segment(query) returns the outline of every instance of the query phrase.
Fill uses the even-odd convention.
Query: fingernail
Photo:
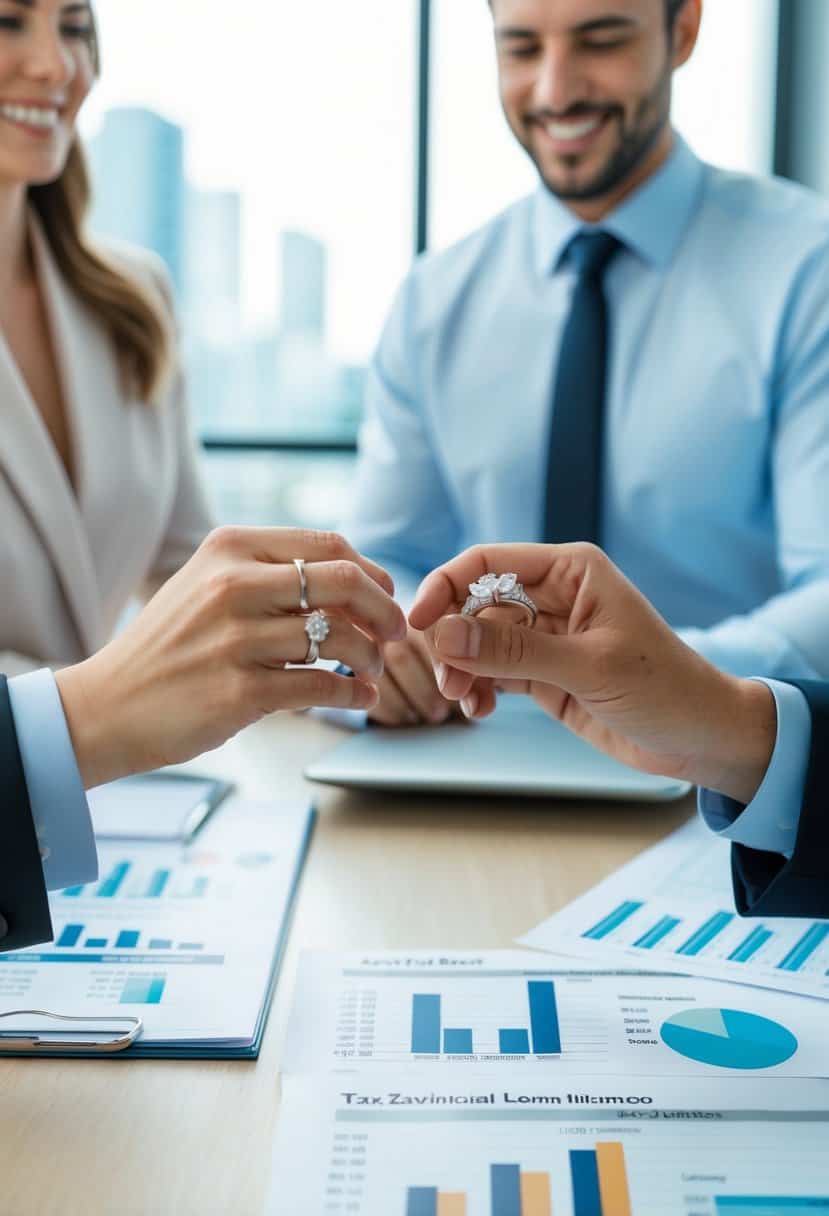
[[[479,702],[478,694],[471,692],[466,697],[462,699],[460,703],[462,712],[466,718],[473,719],[478,708]]]
[[[436,707],[429,715],[431,723],[440,724],[446,721],[449,715],[450,711],[449,705],[445,704]]]
[[[443,693],[448,676],[448,667],[442,662],[438,661],[433,664],[437,685],[441,692]]]
[[[479,623],[473,619],[457,615],[445,618],[437,626],[435,636],[435,644],[438,650],[450,657],[459,658],[476,658],[480,655],[481,639],[481,628]]]

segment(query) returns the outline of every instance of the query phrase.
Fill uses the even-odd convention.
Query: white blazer
[[[108,641],[125,607],[147,578],[164,578],[175,572],[193,553],[212,526],[212,518],[199,477],[196,446],[190,431],[181,375],[177,373],[159,405],[149,405],[123,393],[115,353],[105,330],[62,278],[38,221],[31,215],[31,231],[36,270],[48,315],[66,407],[77,493],[72,486],[47,429],[4,339],[0,336],[0,671],[12,676],[45,665],[56,667],[84,659]],[[166,290],[159,262],[147,255],[118,251],[118,260],[157,294]]]

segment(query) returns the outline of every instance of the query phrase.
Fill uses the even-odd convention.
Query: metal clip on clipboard
[[[92,1052],[105,1054],[123,1051],[135,1043],[143,1031],[143,1023],[141,1018],[133,1016],[93,1017],[63,1015],[41,1010],[24,1010],[7,1011],[0,1014],[0,1052],[7,1051],[37,1054],[39,1052]],[[2,1019],[37,1018],[64,1024],[71,1023],[76,1025],[77,1029],[66,1030],[63,1038],[58,1030],[3,1030]],[[120,1025],[131,1028],[120,1033],[113,1032],[105,1038],[95,1036],[95,1031],[90,1028],[102,1025],[113,1027]]]

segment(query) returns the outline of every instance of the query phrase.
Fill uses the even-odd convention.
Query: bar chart
[[[827,1076],[825,1004],[814,1001],[793,1001],[789,995],[743,988],[731,992],[732,1004],[723,1008],[723,986],[708,980],[662,973],[528,968],[539,956],[509,952],[481,952],[472,966],[446,958],[436,961],[415,953],[405,956],[387,955],[377,968],[357,956],[308,951],[301,957],[294,1005],[288,1029],[284,1066],[287,1072],[393,1066],[424,1072],[431,1068],[503,1073],[510,1068],[558,1077],[631,1072],[654,1076],[699,1076],[710,1070],[753,1071],[756,1076]]]
[[[105,937],[89,933],[84,923],[67,922],[60,927],[55,939],[56,950],[111,950],[116,951],[129,950],[166,951],[179,950],[191,952],[203,951],[206,945],[202,942],[186,941],[175,941],[171,938],[158,936],[152,932],[143,932],[137,929],[125,928],[114,930]]]
[[[122,860],[111,866],[108,873],[96,883],[66,888],[61,894],[62,899],[77,899],[90,896],[99,899],[137,899],[160,900],[165,897],[178,900],[205,899],[208,895],[211,878],[207,875],[192,875],[186,868],[158,867],[145,870],[133,860]]]
[[[646,852],[523,937],[522,944],[559,953],[599,958],[630,966],[669,970],[816,996],[829,997],[829,921],[770,918],[748,924],[735,912],[727,846],[693,823]]]
[[[498,1027],[498,1055],[559,1055],[562,1050],[561,1036],[554,981],[531,981],[526,983],[529,1026]],[[471,1055],[476,1052],[472,1027],[449,1027],[443,1025],[441,995],[432,993],[414,993],[411,1000],[411,1051],[413,1055]]]
[[[278,1181],[277,1202],[267,1212],[302,1211],[303,1216],[786,1216],[829,1211],[826,1153],[829,1131],[824,1082],[802,1081],[779,1090],[780,1110],[769,1110],[769,1093],[742,1079],[725,1088],[712,1082],[690,1082],[681,1086],[629,1077],[614,1096],[602,1082],[573,1091],[523,1085],[489,1090],[472,1082],[412,1088],[400,1073],[386,1073],[380,1086],[321,1085],[318,1077],[287,1088],[273,1175]],[[426,1104],[413,1109],[400,1101],[406,1096]],[[360,1104],[363,1095],[373,1095],[380,1103]]]

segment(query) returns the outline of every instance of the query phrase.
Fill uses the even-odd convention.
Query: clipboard
[[[280,808],[281,814],[274,815],[275,804],[246,804],[231,800],[226,814],[221,814],[187,852],[193,855],[195,874],[203,857],[209,863],[219,845],[216,840],[231,840],[247,884],[259,873],[266,885],[272,881],[267,853],[256,852],[264,847],[281,854],[285,866],[271,914],[258,896],[255,905],[273,925],[266,958],[263,953],[255,1014],[236,1038],[168,1039],[153,1026],[152,1005],[163,998],[146,993],[146,1014],[140,1004],[119,1010],[117,993],[109,995],[82,1017],[70,994],[57,985],[40,996],[48,1008],[0,1009],[0,1057],[52,1058],[71,1057],[121,1060],[154,1058],[179,1059],[254,1059],[258,1057],[290,930],[297,895],[316,820],[315,808],[306,803]],[[81,972],[84,959],[72,954],[87,945],[82,939],[60,945],[60,938],[52,944],[0,955],[0,964],[36,967],[41,961],[75,963],[68,970]],[[131,954],[143,947],[125,943],[112,961],[118,970],[117,987],[124,985],[124,972],[134,974],[146,963],[142,988],[160,982],[151,978],[172,963],[175,949],[162,955],[157,966],[144,955],[141,965],[132,965]],[[260,826],[270,825],[273,835],[269,842],[251,831],[237,839],[238,830],[246,815],[265,814]],[[187,951],[179,971],[196,979],[198,954],[191,959]],[[109,854],[119,855],[123,845],[116,840],[107,846]],[[150,846],[145,843],[135,849],[150,849],[154,857],[159,847],[167,851],[177,846]],[[243,934],[246,920],[239,919],[239,931]],[[32,990],[32,1007],[37,1003],[37,993]],[[55,898],[66,903],[66,891]],[[147,942],[150,951],[162,943]],[[158,925],[145,933],[162,931]],[[206,948],[206,962],[213,962]],[[70,905],[75,898],[69,889]]]
[[[204,776],[162,770],[156,772],[127,777],[89,791],[87,797],[96,840],[138,840],[189,843],[234,789],[234,783]]]

